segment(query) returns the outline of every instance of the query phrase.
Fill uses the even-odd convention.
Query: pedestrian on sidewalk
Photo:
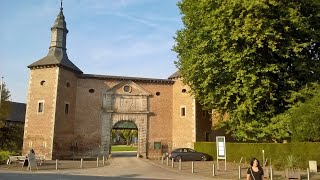
[[[259,160],[256,158],[252,158],[250,162],[251,167],[249,169],[248,167],[247,174],[247,180],[263,180],[264,178],[264,173],[262,168],[261,168]]]

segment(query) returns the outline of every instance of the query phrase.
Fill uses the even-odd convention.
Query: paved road
[[[113,153],[113,157],[110,161],[110,165],[104,167],[85,169],[64,170],[52,171],[24,172],[16,172],[0,171],[0,180],[96,180],[109,179],[126,180],[130,179],[141,180],[152,179],[156,180],[173,179],[189,180],[193,179],[200,179],[197,175],[188,175],[181,173],[177,173],[177,171],[169,170],[153,164],[144,159],[140,159],[136,157],[136,153],[128,152],[123,153]],[[207,178],[202,177],[201,179],[205,179]]]

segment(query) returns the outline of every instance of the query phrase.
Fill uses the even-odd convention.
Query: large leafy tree
[[[183,0],[177,4],[181,11],[184,28],[178,31],[175,38],[176,44],[173,49],[178,55],[177,66],[184,82],[190,86],[192,92],[207,109],[215,109],[222,114],[227,113],[229,119],[220,124],[226,126],[228,130],[232,132],[235,138],[239,140],[270,140],[272,136],[270,129],[272,117],[284,112],[298,100],[292,100],[293,94],[300,91],[304,86],[319,79],[320,71],[319,53],[320,37],[320,0],[302,0],[296,1],[286,0]],[[287,129],[277,129],[284,136],[288,135]]]

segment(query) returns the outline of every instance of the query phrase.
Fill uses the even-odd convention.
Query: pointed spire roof
[[[47,56],[35,62],[28,66],[28,68],[39,67],[54,65],[61,66],[68,69],[82,74],[83,72],[75,65],[70,61],[67,55],[66,50],[66,38],[68,31],[66,24],[65,18],[63,14],[62,2],[61,0],[60,10],[59,14],[58,14],[53,26],[51,29],[52,35],[51,41],[49,49]]]

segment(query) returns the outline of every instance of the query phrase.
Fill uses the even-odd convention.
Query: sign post
[[[225,170],[227,170],[226,165],[226,149],[225,140],[225,136],[217,136],[216,139],[217,155],[217,167],[219,171],[219,159],[224,159],[225,161]]]

